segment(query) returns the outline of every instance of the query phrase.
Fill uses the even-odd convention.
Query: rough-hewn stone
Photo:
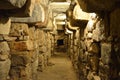
[[[0,2],[1,6],[0,4],[0,9],[9,9],[22,8],[20,7],[24,6],[24,4],[25,4],[27,0],[1,0]]]
[[[10,68],[11,63],[12,62],[8,59],[4,61],[0,61],[0,79],[2,80],[6,80],[7,79]]]
[[[5,0],[4,2],[0,3],[2,7],[3,6],[2,8],[1,6],[0,14],[3,15],[4,15],[12,17],[27,17],[31,16],[33,11],[34,7],[35,0],[20,0],[22,1],[14,0]]]
[[[0,34],[9,34],[10,31],[11,21],[9,18],[5,17],[1,17],[0,20]]]
[[[31,64],[29,64],[25,66],[21,66],[13,67],[11,68],[10,73],[11,78],[9,79],[16,80],[31,80],[32,79],[31,68]]]
[[[13,41],[17,40],[17,37],[11,37],[7,35],[3,35],[3,39],[7,41]]]
[[[10,51],[10,49],[7,42],[3,41],[5,42],[0,42],[0,52],[9,51]]]
[[[26,41],[17,41],[9,42],[10,49],[13,50],[20,51],[33,50],[34,49],[33,42],[30,40]]]
[[[73,12],[73,18],[76,19],[84,20],[88,20],[90,15],[89,13],[83,12],[79,5],[77,4],[74,9]]]
[[[9,35],[14,37],[27,36],[29,34],[28,25],[23,23],[12,23],[11,26],[10,34]]]
[[[34,9],[32,13],[32,16],[24,18],[11,18],[12,22],[17,22],[30,23],[43,22],[44,22],[45,15],[45,11],[43,6],[39,3],[36,3]]]
[[[111,53],[112,49],[111,51],[112,46],[111,43],[102,43],[101,46],[101,59],[104,64],[109,64],[110,63]]]
[[[26,52],[22,52],[22,53],[26,53],[26,54],[22,55],[18,55],[12,54],[11,57],[12,55],[11,60],[11,66],[14,66],[12,67],[17,66],[24,66],[28,65],[31,61],[31,57],[29,52],[27,52],[27,54]],[[16,51],[16,53],[17,53],[17,52]]]
[[[102,80],[105,79],[106,80],[110,80],[110,67],[107,65],[100,64],[99,69],[99,76],[100,76]],[[109,72],[109,73],[108,74],[108,72]]]
[[[3,54],[5,55],[1,54],[0,55],[0,61],[4,61],[9,58],[8,55],[9,54]]]
[[[105,37],[105,33],[104,29],[105,25],[103,21],[104,20],[99,20],[95,23],[95,25],[96,23],[95,28],[93,31],[93,40],[98,41],[100,41],[104,39]]]

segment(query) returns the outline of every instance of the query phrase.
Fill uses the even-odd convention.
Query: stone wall
[[[81,26],[80,21],[83,21],[79,19],[79,21],[74,19],[73,19],[71,15],[76,15],[71,13],[70,17],[68,13],[68,20],[71,24],[72,28],[79,27],[79,33],[76,33],[80,35],[76,37],[75,36],[76,34],[73,30],[73,34],[68,35],[68,41],[70,42],[67,44],[71,46],[69,47],[68,48],[68,54],[69,54],[74,67],[77,72],[79,76],[79,79],[86,80],[119,80],[120,78],[120,72],[119,68],[120,64],[119,58],[120,59],[119,53],[120,55],[119,48],[120,41],[119,38],[119,17],[120,10],[118,7],[114,9],[114,10],[110,12],[106,11],[96,11],[96,9],[92,8],[90,9],[90,7],[86,10],[83,7],[82,9],[86,11],[88,12],[92,12],[95,11],[96,13],[91,13],[90,14],[90,19],[88,19],[88,21],[87,25],[82,25]],[[80,2],[86,0],[77,0]],[[74,9],[74,3],[71,8]],[[86,6],[93,6],[92,3],[91,5],[88,5]],[[79,5],[82,7],[86,5]],[[76,24],[72,24],[73,21]],[[76,41],[77,43],[77,48],[76,45]],[[88,2],[84,3],[87,4],[87,3]],[[104,5],[106,6],[105,3]],[[82,4],[81,2],[80,4]],[[105,8],[104,10],[106,10]],[[78,42],[77,40],[78,38]],[[78,24],[79,23],[79,26]]]
[[[73,65],[75,69],[79,75],[79,78],[85,80],[119,80],[119,73],[120,71],[118,67],[120,66],[119,59],[119,41],[117,31],[115,31],[115,32],[112,30],[118,30],[118,28],[111,29],[107,26],[107,28],[106,27],[107,23],[105,19],[99,14],[93,14],[92,12],[91,17],[91,18],[86,26],[87,27],[83,30],[85,31],[81,30],[80,29],[80,33],[77,33],[81,36],[75,37],[74,37],[76,33],[73,33],[73,36],[71,36],[72,38],[69,43],[71,42],[71,48],[68,48],[68,51],[70,55]],[[110,29],[110,32],[106,32],[105,33],[106,29],[109,31]],[[108,37],[108,33],[111,34]],[[113,25],[112,23],[111,21],[111,25]],[[111,32],[114,32],[113,34]],[[83,33],[85,34],[80,34]],[[116,36],[118,37],[113,37]],[[76,44],[77,41],[77,46]],[[78,38],[78,42],[77,40]],[[112,18],[113,20],[113,17]]]
[[[9,34],[10,31],[11,21],[9,18],[5,17],[1,17],[0,22],[0,78],[1,80],[5,80],[10,76],[8,76],[10,68],[11,63],[10,56],[10,49],[7,41],[5,37],[5,36]]]
[[[2,19],[6,21],[5,28],[3,24],[1,21],[2,28],[3,26],[5,31],[6,29],[6,32],[1,31],[0,34],[0,45],[1,49],[0,50],[0,75],[1,73],[0,78],[2,80],[6,80],[6,78],[10,79],[11,80],[37,80],[37,70],[43,71],[48,64],[49,66],[49,59],[51,56],[51,35],[49,31],[46,31],[24,23],[11,23],[9,19],[7,18]]]
[[[19,0],[21,1],[13,0],[2,0],[4,1],[0,1],[0,80],[37,80],[37,72],[38,70],[43,71],[49,64],[49,59],[51,56],[51,37],[50,30],[43,29],[43,25],[45,28],[52,25],[46,25],[47,23],[46,18],[48,15],[46,7],[48,7],[48,0],[45,0],[43,5],[42,3],[41,5],[41,0]],[[37,26],[36,23],[39,23]],[[4,5],[2,4],[5,3]],[[41,27],[42,25],[42,29]]]

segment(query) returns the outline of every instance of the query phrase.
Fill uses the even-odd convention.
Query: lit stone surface
[[[9,58],[8,55],[9,54],[3,54],[1,55],[0,53],[0,61],[4,61]]]
[[[11,21],[9,18],[1,17],[0,20],[0,34],[9,34],[10,31]]]
[[[17,37],[22,36],[27,36],[29,34],[28,25],[23,23],[19,24],[20,23],[12,23],[11,26],[10,34],[8,35],[15,37],[16,37],[19,36]]]
[[[4,51],[2,52],[6,51],[10,51],[10,49],[7,42],[3,41],[5,42],[0,42],[0,52],[1,52]]]
[[[22,51],[29,50],[33,50],[34,49],[33,42],[29,40],[27,41],[22,41],[14,42],[16,41],[12,42],[9,42],[10,48],[12,50]]]
[[[85,20],[89,20],[90,14],[83,11],[82,10],[78,4],[77,4],[74,9],[73,12],[73,18],[76,19]]]
[[[29,17],[23,18],[25,17],[21,18],[11,18],[12,22],[17,22],[30,23],[43,22],[44,22],[46,12],[45,11],[43,6],[38,2],[37,4],[36,2],[31,16]]]

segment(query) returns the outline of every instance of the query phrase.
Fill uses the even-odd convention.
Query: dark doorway
[[[58,41],[57,39],[57,46],[65,45],[64,44],[64,40],[63,39],[59,39]]]

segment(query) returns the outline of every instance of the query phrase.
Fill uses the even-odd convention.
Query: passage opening
[[[63,39],[59,39],[58,41],[57,39],[57,46],[65,45],[64,44],[64,40]]]

